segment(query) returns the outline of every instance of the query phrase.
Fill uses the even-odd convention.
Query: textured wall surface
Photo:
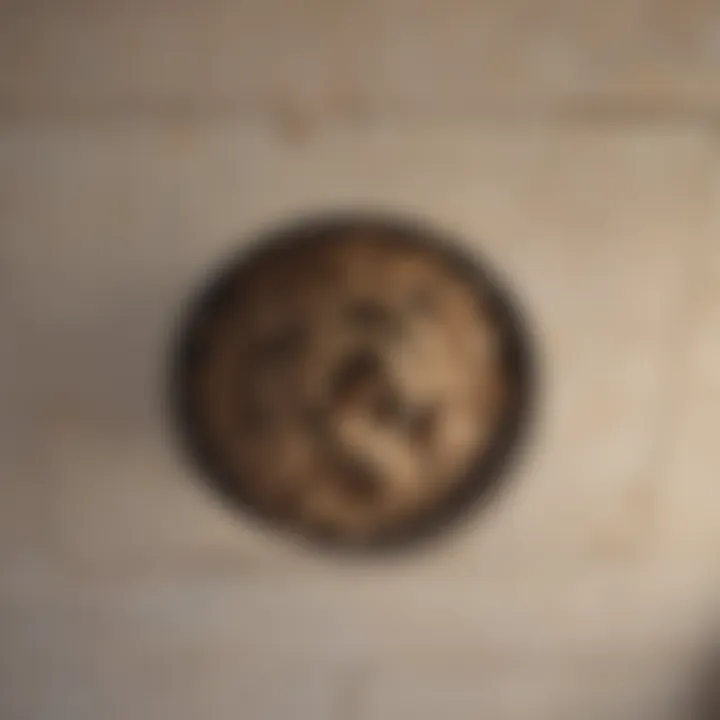
[[[712,720],[709,692],[720,642],[720,186],[720,4],[706,0],[335,1],[0,0],[0,569],[0,716],[5,720],[226,720],[539,720]],[[543,396],[531,445],[518,461],[503,500],[454,537],[400,562],[348,565],[286,545],[240,522],[199,485],[169,436],[162,395],[169,331],[191,288],[244,236],[298,211],[362,205],[418,214],[459,234],[507,274],[523,303],[542,350]]]

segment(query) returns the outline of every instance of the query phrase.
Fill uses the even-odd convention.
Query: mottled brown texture
[[[357,231],[345,230],[338,236],[319,241],[285,245],[280,252],[261,253],[239,273],[208,321],[202,360],[192,380],[199,422],[204,426],[211,447],[243,494],[258,510],[298,531],[356,541],[370,540],[424,513],[446,497],[490,443],[506,398],[498,333],[478,291],[434,247],[410,243],[394,230]]]

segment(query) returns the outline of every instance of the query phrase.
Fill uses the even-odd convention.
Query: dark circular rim
[[[459,526],[471,513],[495,497],[524,436],[534,402],[534,357],[530,332],[525,324],[516,299],[484,259],[468,252],[462,243],[416,219],[391,217],[385,214],[345,213],[307,216],[260,234],[220,265],[191,300],[173,339],[169,388],[170,409],[175,430],[191,461],[207,485],[233,508],[268,529],[274,529],[287,537],[331,550],[368,553],[415,547]],[[218,462],[197,420],[188,381],[203,353],[197,332],[205,317],[221,304],[240,272],[245,272],[259,259],[281,252],[288,245],[316,242],[353,229],[389,231],[415,247],[429,247],[464,280],[483,293],[483,301],[488,304],[502,338],[505,369],[515,391],[513,403],[499,424],[489,449],[477,456],[465,477],[445,499],[429,511],[372,539],[359,543],[291,529],[260,512]]]

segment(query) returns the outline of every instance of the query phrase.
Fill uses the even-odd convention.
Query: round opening
[[[288,534],[345,549],[387,549],[426,539],[450,527],[497,488],[525,425],[532,396],[532,363],[527,334],[511,295],[487,265],[438,232],[413,222],[382,217],[347,216],[309,218],[267,233],[226,262],[193,300],[174,349],[171,389],[172,407],[181,437],[208,483],[236,507]]]

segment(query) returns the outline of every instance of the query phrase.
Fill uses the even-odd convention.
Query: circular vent
[[[344,216],[301,221],[264,236],[222,267],[196,299],[183,326],[173,374],[173,400],[182,436],[210,484],[236,506],[293,535],[344,548],[386,548],[428,537],[447,527],[497,485],[522,428],[530,400],[530,360],[526,336],[512,301],[486,265],[465,254],[456,243],[418,224],[381,218]]]

